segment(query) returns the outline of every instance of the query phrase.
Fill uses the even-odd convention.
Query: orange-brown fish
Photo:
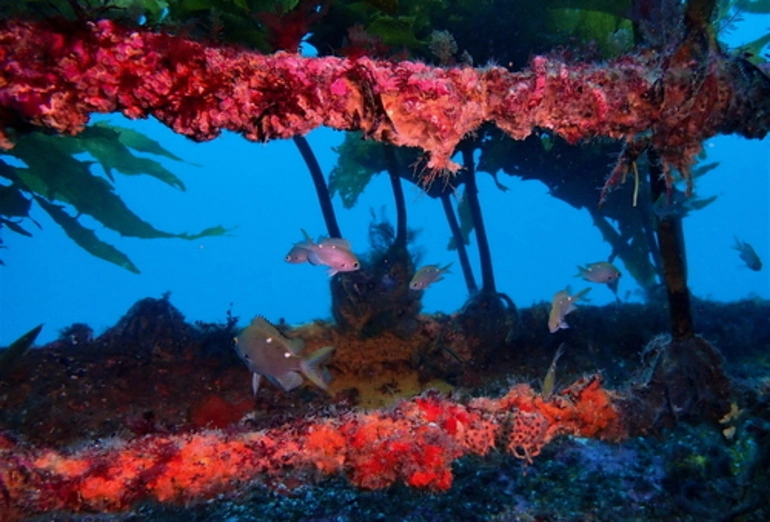
[[[554,333],[560,329],[565,329],[570,327],[565,320],[566,316],[577,308],[574,303],[579,300],[583,300],[585,295],[590,291],[590,288],[586,288],[573,295],[570,295],[571,290],[569,286],[566,289],[558,292],[554,295],[550,314],[548,324],[550,332]]]
[[[303,375],[316,385],[326,390],[330,379],[327,371],[321,367],[329,358],[334,350],[333,346],[327,346],[303,356],[304,342],[300,339],[288,338],[263,317],[257,316],[250,325],[243,330],[235,340],[235,350],[252,373],[252,388],[255,396],[259,388],[261,377],[265,377],[286,391],[290,391],[300,386],[303,382]]]

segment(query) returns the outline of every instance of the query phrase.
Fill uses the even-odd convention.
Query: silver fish
[[[303,382],[303,375],[320,388],[327,389],[330,377],[327,371],[320,366],[329,359],[334,350],[333,346],[327,346],[303,356],[304,341],[287,337],[263,317],[258,316],[236,337],[234,347],[239,356],[253,374],[252,383],[253,393],[257,394],[262,375],[286,391],[290,391],[300,386]]]
[[[349,242],[340,238],[321,238],[312,250],[308,261],[313,265],[320,264],[330,267],[328,273],[330,277],[340,272],[347,272],[356,271],[360,268],[360,264],[357,258],[351,249]]]
[[[443,280],[443,275],[449,271],[449,267],[453,266],[451,262],[443,267],[435,264],[423,266],[415,273],[409,284],[410,289],[415,290],[424,290],[433,283]]]
[[[584,289],[574,295],[570,295],[571,290],[569,286],[566,289],[558,292],[554,295],[548,323],[550,332],[554,333],[560,329],[565,329],[570,327],[565,320],[566,315],[567,315],[576,309],[575,302],[584,299],[585,294],[589,292],[590,288]]]
[[[756,271],[760,271],[763,265],[759,257],[753,247],[749,243],[742,241],[738,238],[734,237],[736,244],[732,247],[737,250],[738,250],[740,259],[745,262],[749,269]]]
[[[294,264],[298,264],[308,262],[311,252],[303,242],[294,245],[285,258],[286,262]]]
[[[574,277],[581,277],[586,281],[603,284],[607,284],[610,289],[617,295],[619,280],[622,274],[612,263],[600,261],[586,265],[585,267],[578,265],[578,274]]]
[[[306,239],[295,244],[287,255],[285,260],[290,263],[300,263],[307,262],[314,266],[322,265],[330,267],[328,273],[331,277],[337,273],[355,271],[360,268],[360,263],[351,249],[350,243],[346,240],[339,238],[320,237],[317,243],[312,239],[306,231],[301,230]]]
[[[616,280],[621,277],[621,272],[612,264],[608,262],[596,262],[588,264],[584,267],[579,265],[577,267],[579,271],[576,277],[582,277],[584,280],[597,283],[609,283]]]

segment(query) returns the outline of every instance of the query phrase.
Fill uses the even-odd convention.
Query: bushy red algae
[[[391,409],[362,412],[348,411],[335,416],[293,420],[278,428],[251,432],[206,430],[180,435],[156,434],[125,441],[120,440],[69,453],[21,445],[11,441],[0,448],[0,481],[5,495],[0,502],[0,515],[7,520],[55,510],[86,511],[121,511],[141,500],[178,503],[194,502],[236,489],[239,484],[270,480],[300,473],[306,482],[313,481],[312,469],[326,474],[343,473],[354,485],[368,489],[382,489],[399,481],[413,487],[442,491],[452,487],[452,461],[468,454],[483,455],[496,446],[530,461],[556,434],[572,434],[617,440],[624,436],[620,417],[613,406],[610,394],[600,386],[597,376],[577,382],[546,403],[527,385],[516,385],[502,399],[482,398],[463,404],[433,393],[401,402]],[[538,419],[534,430],[532,419]]]
[[[303,135],[322,124],[336,129],[364,131],[365,136],[397,145],[420,147],[431,155],[427,167],[434,172],[459,168],[450,158],[461,139],[485,122],[491,122],[515,139],[523,139],[539,128],[548,129],[572,143],[598,136],[629,139],[647,134],[666,165],[677,167],[686,176],[702,141],[720,132],[737,132],[749,137],[764,137],[770,124],[770,111],[761,110],[770,81],[756,81],[739,72],[748,66],[722,54],[716,47],[701,57],[702,65],[675,52],[665,60],[655,53],[628,54],[607,63],[569,63],[557,57],[534,56],[529,69],[513,73],[502,67],[434,67],[418,62],[387,62],[366,58],[306,57],[282,52],[264,55],[231,47],[210,46],[177,36],[121,26],[108,20],[84,23],[51,20],[40,22],[6,21],[0,28],[0,147],[13,146],[6,129],[30,123],[65,133],[81,132],[92,113],[120,112],[131,118],[153,116],[177,132],[198,140],[214,139],[223,129],[239,132],[249,139],[261,141]]]

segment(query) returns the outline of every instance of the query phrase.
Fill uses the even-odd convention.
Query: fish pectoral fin
[[[286,373],[278,376],[273,377],[274,382],[278,384],[285,391],[290,391],[302,385],[304,381],[302,377],[298,372],[294,371],[290,371]]]
[[[262,376],[255,372],[252,375],[252,388],[254,396],[256,396],[260,385],[261,379]]]
[[[326,363],[336,348],[332,346],[326,346],[310,354],[305,358],[301,360],[300,365],[301,370],[306,377],[317,386],[323,389],[327,389],[328,385],[331,380],[331,376],[329,375],[328,371],[320,366]]]

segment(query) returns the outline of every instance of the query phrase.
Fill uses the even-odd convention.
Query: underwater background
[[[185,182],[185,192],[166,186],[147,176],[116,176],[116,191],[133,211],[160,229],[175,232],[191,232],[219,224],[231,230],[224,236],[190,241],[124,238],[105,228],[99,235],[128,254],[141,271],[139,276],[95,258],[77,248],[43,210],[34,207],[32,216],[40,225],[31,238],[5,232],[0,303],[0,345],[8,344],[37,323],[47,323],[38,340],[53,341],[61,329],[75,322],[89,323],[97,333],[115,322],[135,300],[171,291],[175,305],[191,320],[218,321],[228,309],[245,318],[258,314],[295,323],[331,316],[328,280],[320,269],[286,264],[283,260],[291,245],[302,239],[300,229],[304,228],[314,237],[325,233],[319,206],[306,166],[292,141],[285,139],[257,145],[229,132],[210,142],[195,143],[151,120],[130,121],[118,115],[97,116],[93,119],[135,129],[156,140],[184,162],[154,157]],[[718,162],[719,167],[697,181],[696,192],[700,198],[718,197],[709,207],[691,213],[684,221],[691,291],[699,297],[730,301],[752,296],[770,298],[770,271],[749,271],[731,247],[736,236],[752,245],[761,259],[770,259],[770,150],[767,140],[748,140],[733,136],[719,136],[705,142],[706,163]],[[498,180],[510,190],[499,191],[490,175],[480,175],[479,187],[499,289],[511,295],[519,306],[550,301],[551,296],[567,284],[577,287],[576,266],[608,258],[611,249],[586,213],[550,196],[544,184],[501,175]],[[424,263],[444,264],[457,261],[455,253],[447,249],[451,234],[438,201],[423,195],[418,187],[406,186],[409,226],[418,232],[414,245]],[[352,209],[344,209],[338,195],[333,200],[344,234],[357,252],[366,252],[371,213],[395,222],[395,212],[386,173],[376,175]],[[423,299],[425,312],[457,310],[468,297],[457,265],[443,284],[433,286]],[[307,136],[326,176],[334,168],[343,133],[322,128]],[[734,48],[767,32],[770,15],[748,15],[723,37]],[[641,301],[637,285],[628,277],[618,289],[624,301]],[[610,291],[592,291],[591,303],[604,304],[615,300]],[[628,185],[612,197],[631,197]]]
[[[388,171],[377,169],[351,206],[339,192],[360,190],[338,181],[332,202],[342,235],[362,263],[362,270],[329,276],[323,267],[285,262],[291,248],[329,233],[307,165],[292,139],[255,143],[229,131],[210,141],[196,142],[151,119],[130,119],[118,114],[93,114],[95,129],[132,129],[161,146],[136,147],[136,157],[148,159],[160,175],[127,175],[116,162],[108,173],[99,154],[71,154],[109,184],[128,208],[158,230],[185,237],[127,238],[70,205],[64,208],[101,240],[119,250],[123,266],[89,254],[66,234],[40,197],[22,220],[0,198],[0,457],[0,518],[11,520],[415,520],[766,520],[770,485],[770,155],[768,141],[723,134],[705,140],[696,164],[693,196],[660,218],[681,222],[695,336],[681,335],[658,274],[643,285],[640,273],[596,225],[593,206],[578,208],[557,197],[542,181],[482,170],[485,159],[476,152],[478,193],[497,287],[491,297],[469,291],[441,202],[417,184],[402,182],[409,235],[406,277],[391,256],[398,214]],[[718,41],[736,56],[743,44],[760,41],[757,72],[767,57],[770,6],[762,2],[716,2],[731,26],[718,32]],[[321,127],[305,136],[328,181],[346,167],[343,158],[361,138]],[[269,365],[250,366],[276,338],[287,346],[286,357],[302,357],[335,346],[331,359],[294,367],[308,382],[298,389],[281,390],[284,375]],[[144,29],[192,3],[131,2],[127,16]],[[199,2],[209,10],[197,22],[231,29],[228,9],[273,10],[262,2]],[[21,147],[0,153],[0,185],[9,192],[26,165]],[[382,21],[421,2],[363,2],[378,14],[367,31],[402,32]],[[580,267],[610,260],[621,273],[618,288],[579,277]],[[423,291],[399,293],[419,267],[431,264],[450,269]],[[596,162],[596,204],[620,151],[609,147]],[[336,2],[288,1],[279,8],[311,18]],[[611,203],[632,206],[637,196],[630,178],[607,195]],[[476,282],[483,284],[476,230],[469,233],[467,249]],[[547,152],[565,146],[559,137],[540,130],[536,137]],[[556,292],[575,293],[592,290],[560,313]],[[450,196],[462,221],[464,187]],[[566,167],[553,178],[569,181],[584,172]],[[317,56],[310,34],[302,42],[303,56]],[[361,290],[370,272],[379,277],[375,292]],[[739,242],[750,245],[763,267],[753,264]],[[403,167],[418,175],[425,166],[415,160]],[[22,143],[27,126],[7,134]],[[251,373],[266,377],[253,393]],[[259,315],[272,324],[258,328],[250,322]],[[19,123],[0,111],[6,129]],[[459,151],[452,159],[465,164],[469,159]],[[260,22],[270,28],[276,19],[266,15]],[[389,309],[389,295],[404,301]],[[55,139],[52,131],[35,139]]]

